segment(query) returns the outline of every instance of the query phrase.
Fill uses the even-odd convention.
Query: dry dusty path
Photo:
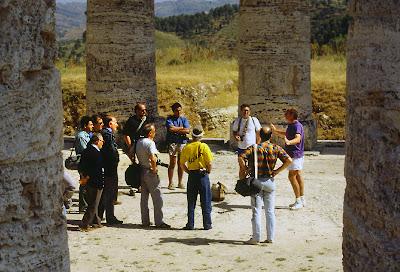
[[[107,227],[87,233],[76,231],[76,225],[83,215],[71,213],[67,215],[69,222],[69,243],[72,271],[214,271],[342,271],[341,264],[342,216],[345,181],[343,175],[344,155],[326,155],[307,156],[305,162],[305,171],[307,207],[299,211],[291,211],[286,208],[293,200],[291,188],[285,173],[277,178],[277,196],[276,200],[277,232],[275,243],[261,246],[244,245],[243,241],[249,239],[251,232],[251,212],[248,199],[234,194],[228,194],[225,203],[213,203],[213,213],[214,229],[209,231],[200,230],[190,231],[178,230],[186,224],[186,196],[183,190],[170,191],[163,189],[165,206],[164,211],[166,222],[177,228],[172,230],[142,229],[140,225],[139,193],[134,197],[127,195],[128,190],[121,190],[119,198],[123,204],[116,207],[116,216],[125,221],[121,227]],[[228,151],[216,155],[215,167],[211,177],[213,182],[222,181],[232,190],[237,176],[236,156]],[[120,184],[124,185],[123,174],[128,164],[127,156],[123,155],[120,167]],[[201,227],[201,209],[197,206],[196,227]],[[160,174],[164,187],[167,183],[166,169],[161,169]],[[165,162],[167,155],[162,153],[161,157]],[[72,212],[76,211],[78,207],[73,207]],[[68,171],[76,177],[77,173]]]

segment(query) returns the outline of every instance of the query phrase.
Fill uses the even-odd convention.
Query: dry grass
[[[228,59],[216,59],[212,57],[212,52],[197,50],[188,52],[188,48],[168,48],[157,51],[157,82],[160,114],[165,116],[170,112],[169,106],[176,101],[181,101],[186,109],[186,114],[193,123],[199,123],[196,111],[202,108],[222,108],[237,105],[238,97],[238,66],[236,60]],[[312,71],[311,75],[312,83],[313,109],[319,121],[319,139],[344,139],[345,101],[345,91],[346,81],[345,77],[346,63],[343,57],[326,56],[312,60]],[[61,72],[65,119],[68,133],[80,117],[85,112],[85,65],[65,67],[60,64],[58,66]]]
[[[344,57],[330,56],[326,56],[318,59],[312,60],[312,67],[311,71],[313,107],[313,111],[318,119],[319,123],[318,132],[320,139],[344,139],[345,111],[345,107],[346,103],[345,99],[346,81],[346,62]]]

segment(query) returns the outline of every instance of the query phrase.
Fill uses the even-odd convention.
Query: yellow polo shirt
[[[189,170],[194,170],[205,169],[207,164],[211,162],[213,160],[213,156],[211,151],[208,145],[204,143],[198,142],[193,142],[188,144],[183,148],[183,149],[180,156],[180,162],[183,163],[187,163],[187,166]]]

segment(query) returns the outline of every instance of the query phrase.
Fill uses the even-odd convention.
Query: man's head
[[[175,103],[171,106],[172,112],[173,110],[173,114],[175,117],[179,117],[181,115],[182,109],[182,105],[179,103],[177,102]]]
[[[96,145],[100,150],[103,146],[104,142],[103,137],[101,133],[94,133],[92,137],[91,138],[90,143]]]
[[[263,126],[260,131],[260,134],[261,142],[264,142],[269,141],[272,135],[272,131],[271,127],[267,126]]]
[[[154,139],[156,132],[155,125],[152,123],[148,123],[150,124],[146,124],[143,128],[143,135],[148,138],[153,139]]]
[[[93,127],[93,131],[98,132],[100,132],[103,127],[104,124],[103,121],[102,117],[99,115],[93,115],[92,117]]]
[[[250,105],[248,104],[243,104],[240,106],[241,114],[242,118],[246,119],[249,118],[251,112],[250,107]]]
[[[135,113],[135,115],[141,119],[145,116],[147,115],[147,111],[146,104],[144,103],[140,102],[136,104],[134,109]]]
[[[93,123],[90,117],[88,116],[83,116],[80,121],[80,123],[81,129],[87,132],[91,132],[93,129]]]
[[[298,113],[296,109],[292,108],[290,109],[288,109],[285,113],[285,117],[288,123],[292,123],[298,119]]]
[[[114,132],[116,132],[118,127],[118,123],[115,117],[113,116],[108,115],[104,117],[104,123],[105,127],[109,128]]]
[[[192,136],[193,141],[200,141],[202,139],[204,132],[203,134],[203,130],[201,126],[197,126],[195,127],[194,127],[191,134]]]

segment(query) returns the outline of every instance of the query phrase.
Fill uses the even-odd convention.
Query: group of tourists
[[[289,169],[289,178],[296,198],[294,203],[289,205],[290,209],[297,210],[305,206],[304,185],[302,174],[304,159],[304,132],[295,109],[286,110],[285,117],[288,125],[286,130],[281,130],[272,125],[262,126],[257,118],[252,116],[250,106],[244,103],[240,108],[242,113],[234,122],[232,131],[238,146],[239,179],[243,179],[249,176],[256,177],[253,183],[260,192],[251,196],[253,236],[247,243],[252,244],[261,243],[261,212],[264,205],[267,224],[267,243],[274,241],[275,225],[275,184],[274,177],[285,169]],[[100,227],[105,213],[105,219],[108,225],[124,223],[114,216],[114,205],[120,204],[117,199],[118,191],[118,169],[119,157],[115,135],[118,128],[118,122],[114,116],[106,115],[96,115],[91,117],[83,117],[81,121],[81,130],[75,137],[75,151],[81,155],[79,166],[80,179],[79,202],[79,212],[85,212],[80,226],[81,231],[88,231]],[[211,202],[212,196],[209,175],[212,170],[213,156],[208,144],[201,142],[204,130],[200,127],[191,128],[188,119],[182,115],[182,104],[175,103],[171,106],[172,115],[167,118],[166,123],[169,160],[168,173],[168,190],[174,190],[173,176],[176,167],[178,174],[178,188],[187,190],[187,223],[182,229],[191,230],[195,229],[194,214],[198,194],[200,198],[203,217],[203,229],[207,230],[212,229],[211,211],[212,207]],[[163,197],[158,170],[158,151],[155,143],[156,127],[152,119],[147,113],[146,103],[137,103],[133,115],[127,120],[122,131],[124,138],[124,151],[130,159],[140,165],[141,173],[140,200],[142,226],[147,228],[151,225],[148,202],[151,195],[154,208],[154,222],[156,228],[171,228],[164,220],[163,211]],[[273,134],[283,137],[285,142],[284,148],[270,141]],[[188,174],[187,186],[182,181],[184,171]],[[278,158],[282,163],[281,167],[276,168]],[[187,136],[191,134],[191,142]]]

